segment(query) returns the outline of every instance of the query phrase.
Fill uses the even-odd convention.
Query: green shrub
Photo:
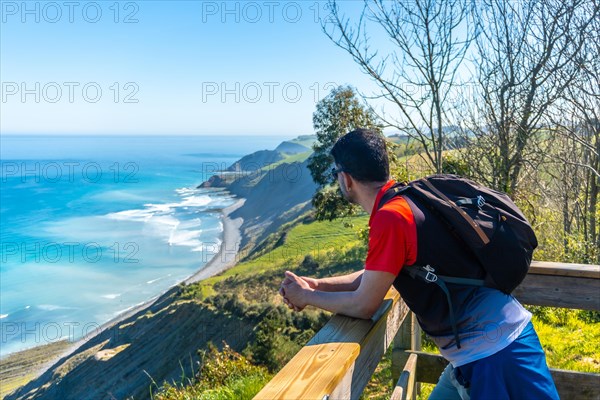
[[[596,311],[589,311],[552,307],[534,306],[526,305],[525,307],[540,321],[552,326],[559,327],[567,326],[577,324],[577,320],[582,322],[592,324],[600,322],[600,312]]]
[[[202,360],[200,369],[194,378],[184,378],[178,383],[166,383],[152,398],[158,400],[235,400],[252,399],[272,377],[265,368],[252,365],[246,358],[232,350],[225,342],[221,351],[215,346],[209,343],[208,350],[202,352]]]

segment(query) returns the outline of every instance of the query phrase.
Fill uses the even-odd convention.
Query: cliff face
[[[247,199],[242,207],[231,214],[231,218],[242,217],[244,221],[241,227],[243,238],[241,248],[249,250],[258,244],[282,225],[293,220],[311,208],[311,199],[317,187],[313,180],[307,167],[308,161],[281,164],[274,168],[258,172],[235,181],[226,187],[231,193]]]

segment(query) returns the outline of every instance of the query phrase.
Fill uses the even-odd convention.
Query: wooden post
[[[416,316],[414,313],[411,313],[411,351],[421,351],[422,347],[422,340],[421,329]]]
[[[390,400],[402,400],[415,399],[416,395],[414,390],[416,386],[416,382],[415,377],[416,377],[417,361],[417,354],[413,354],[410,355],[391,396]]]
[[[417,319],[416,314],[411,313],[411,326],[412,324],[411,333],[412,331],[411,338],[411,351],[421,351],[422,347],[422,334],[420,326]],[[416,397],[421,393],[421,387],[419,381],[418,383],[415,378],[414,383],[413,394],[412,399],[416,400]]]
[[[406,318],[400,327],[393,343],[392,362],[392,384],[395,386],[408,360],[410,354],[406,351],[419,351],[421,348],[421,330],[415,314],[411,313],[411,318]],[[410,391],[414,400],[420,388],[417,384],[417,387]]]
[[[412,341],[412,337],[411,333],[412,327],[412,318],[406,317],[402,323],[393,341],[392,360],[392,385],[395,385],[399,378],[409,357],[406,351],[411,349]]]

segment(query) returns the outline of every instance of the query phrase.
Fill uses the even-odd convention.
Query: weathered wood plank
[[[412,332],[411,335],[411,350],[417,351],[421,351],[422,347],[422,330],[418,322],[416,315],[413,313],[411,313],[411,328]]]
[[[391,400],[405,400],[414,399],[416,394],[415,391],[415,382],[417,363],[417,355],[413,353],[414,354],[410,354],[406,364],[404,367],[399,379],[393,392],[391,396]]]
[[[416,318],[415,314],[411,312],[409,317],[401,325],[395,338],[393,343],[392,364],[392,382],[396,382],[399,378],[408,359],[408,355],[403,350],[421,350],[421,329]]]
[[[352,379],[354,372],[355,368],[355,364],[353,364],[350,369],[349,368],[344,377],[337,386],[331,393],[331,395],[323,397],[323,400],[351,399],[352,395]]]
[[[296,355],[269,383],[264,389],[256,395],[255,399],[273,400],[278,399],[321,399],[327,394],[331,393],[344,378],[347,371],[353,367],[354,362],[360,351],[360,345],[355,343],[326,343],[318,345],[308,345],[302,348]]]
[[[392,384],[398,380],[408,359],[409,354],[404,351],[407,350],[414,350],[412,347],[412,312],[411,314],[411,318],[406,318],[402,323],[393,342],[392,359]]]
[[[519,287],[516,288],[513,294],[521,303],[525,304],[568,308],[600,311],[600,279],[585,278],[570,276],[548,275],[529,273]]]
[[[273,400],[278,399],[311,399],[322,400],[327,394],[334,398],[358,398],[371,377],[379,361],[395,335],[401,321],[408,313],[408,309],[395,290],[391,288],[380,308],[371,320],[365,320],[335,315],[257,395],[255,399]]]
[[[551,373],[556,385],[561,399],[565,400],[572,399],[600,399],[600,374],[551,369]],[[416,378],[418,382],[436,384],[441,374],[448,363],[441,355],[423,352],[407,351],[411,355],[417,355],[418,359],[416,371]]]
[[[419,351],[411,351],[409,350],[405,352],[409,355],[414,354],[418,356],[418,360],[416,372],[416,381],[425,383],[436,384],[441,374],[448,363],[448,361],[438,354]]]
[[[600,374],[578,372],[565,370],[551,369],[551,373],[555,383],[561,399],[566,400],[572,399],[583,400],[596,400],[600,399]]]
[[[555,262],[533,261],[530,266],[529,273],[532,274],[557,275],[596,279],[600,279],[600,265],[574,264],[559,263]]]
[[[358,399],[371,378],[377,366],[397,334],[398,327],[402,324],[403,320],[410,319],[410,314],[407,306],[398,297],[397,304],[393,306],[386,317],[377,318],[376,324],[364,339],[361,345],[361,352],[355,363],[355,367],[352,380],[351,396],[344,398]],[[332,395],[331,399],[341,398]]]

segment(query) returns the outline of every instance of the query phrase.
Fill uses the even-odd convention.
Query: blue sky
[[[377,88],[344,51],[336,47],[322,32],[319,20],[327,16],[325,2],[309,1],[107,1],[85,2],[7,1],[0,2],[2,23],[0,35],[1,127],[2,133],[212,134],[293,135],[313,132],[311,117],[317,103],[334,85],[350,84],[367,93],[373,93]],[[347,1],[343,6],[349,15],[357,15],[362,6],[362,1]]]

